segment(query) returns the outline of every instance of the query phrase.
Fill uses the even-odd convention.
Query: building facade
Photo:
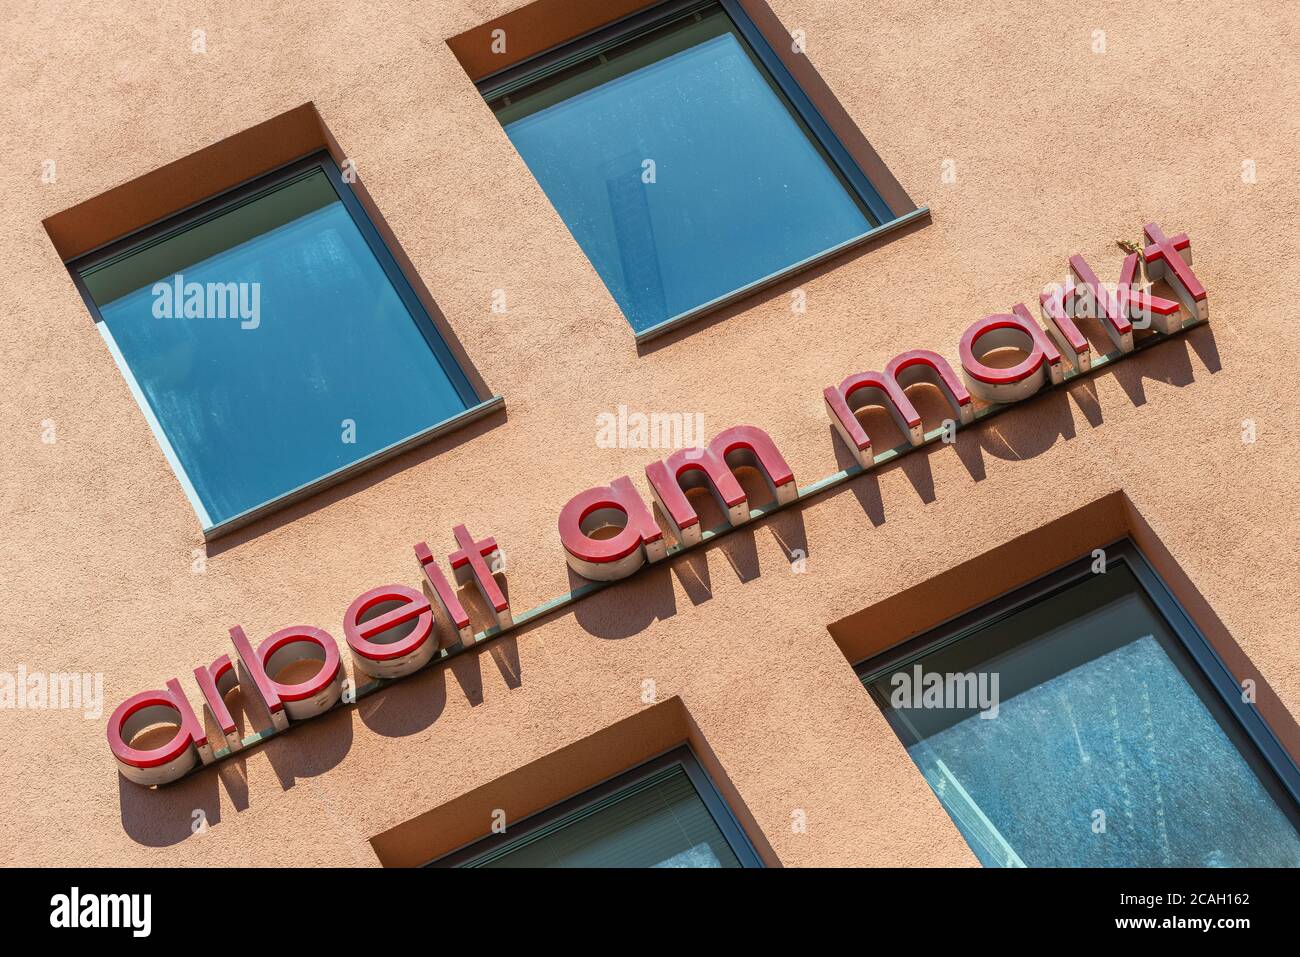
[[[1300,863],[1296,801],[1300,700],[1294,489],[1300,422],[1287,371],[1300,356],[1291,295],[1300,275],[1295,239],[1295,16],[1258,5],[1138,7],[995,3],[978,8],[801,0],[482,2],[10,10],[5,116],[4,424],[0,751],[10,772],[0,823],[6,863],[109,865],[721,864],[758,866],[1289,865]]]

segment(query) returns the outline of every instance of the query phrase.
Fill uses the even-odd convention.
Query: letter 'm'
[[[871,404],[887,409],[913,447],[924,443],[924,431],[921,417],[906,393],[906,389],[921,382],[928,382],[938,387],[963,425],[973,420],[973,405],[970,394],[944,359],[936,353],[926,350],[912,350],[898,355],[888,363],[884,373],[868,372],[851,375],[838,385],[824,389],[823,395],[833,426],[860,466],[870,468],[874,463],[872,442],[855,413]]]
[[[734,469],[743,466],[753,467],[763,476],[778,506],[788,504],[798,495],[793,473],[767,433],[753,426],[739,425],[726,430],[714,437],[707,447],[679,450],[664,460],[647,466],[646,474],[655,498],[670,523],[675,538],[684,546],[696,545],[702,538],[699,516],[686,495],[687,488],[706,488],[712,493],[734,528],[750,519],[750,507],[746,493],[735,476]]]

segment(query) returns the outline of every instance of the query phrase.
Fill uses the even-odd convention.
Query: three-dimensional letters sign
[[[576,592],[515,617],[497,578],[505,572],[494,537],[476,538],[463,524],[452,530],[457,548],[445,557],[459,585],[474,585],[493,624],[477,636],[462,602],[426,542],[413,545],[417,564],[439,609],[456,633],[443,643],[432,603],[423,591],[406,584],[382,584],[359,595],[345,611],[342,626],[356,678],[347,678],[336,641],[327,631],[308,625],[280,629],[255,646],[238,624],[229,630],[237,661],[225,655],[193,671],[204,707],[225,740],[215,745],[176,679],[125,700],[108,719],[107,740],[123,776],[142,785],[165,784],[378,687],[447,658],[450,649],[464,649],[537,619],[581,596]],[[880,461],[856,413],[868,406],[884,407],[914,448],[932,440],[906,391],[920,382],[936,385],[952,409],[944,433],[977,420],[976,399],[995,407],[1013,404],[1135,350],[1134,329],[1150,328],[1157,337],[1173,335],[1209,318],[1207,293],[1193,272],[1190,239],[1183,233],[1168,239],[1154,223],[1146,225],[1143,253],[1149,280],[1165,279],[1178,301],[1158,297],[1137,285],[1138,253],[1128,255],[1111,290],[1081,255],[1070,256],[1068,281],[1040,295],[1041,326],[1022,302],[973,323],[959,340],[961,378],[940,354],[920,348],[902,353],[886,364],[883,372],[856,372],[822,392],[831,423],[858,465],[838,475],[845,481]],[[825,480],[801,492],[789,465],[770,436],[756,426],[738,425],[721,431],[704,447],[679,450],[644,469],[650,492],[666,523],[664,529],[631,479],[624,475],[575,495],[559,512],[558,526],[565,557],[573,572],[593,582],[613,582],[698,544],[717,532],[706,532],[686,492],[704,488],[714,496],[730,528],[741,526],[757,514],[734,470],[750,466],[766,480],[772,501],[760,509],[764,515],[831,487]],[[273,727],[241,739],[224,699],[236,686],[265,706]],[[1086,319],[1100,323],[1116,351],[1096,358],[1078,324]],[[164,723],[177,725],[171,740],[146,750],[132,745],[141,731]],[[1025,359],[1008,368],[985,364],[991,352],[1010,347],[1022,351]],[[277,680],[301,664],[306,676],[295,684]]]

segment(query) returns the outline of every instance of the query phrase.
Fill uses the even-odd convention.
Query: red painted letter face
[[[561,511],[558,522],[559,532],[569,566],[579,575],[592,580],[617,580],[632,574],[646,563],[660,560],[667,554],[662,532],[629,478],[621,476],[608,485],[589,489],[570,500]],[[609,527],[618,528],[617,534],[596,539],[592,534]]]
[[[235,667],[227,655],[222,655],[209,666],[194,669],[194,674],[207,706],[221,730],[231,751],[238,750],[242,747],[242,741],[239,735],[237,726],[225,703],[225,696],[239,683]]]
[[[686,495],[686,489],[703,488],[711,492],[733,528],[750,520],[750,507],[747,496],[734,473],[736,467],[751,466],[761,473],[778,505],[789,504],[797,495],[793,474],[766,432],[751,426],[735,426],[714,437],[707,448],[680,449],[665,460],[647,465],[646,474],[656,501],[669,521],[675,538],[685,547],[697,544],[702,538],[699,516]]]
[[[964,377],[969,391],[983,400],[994,403],[1011,403],[1027,398],[1045,386],[1062,382],[1061,354],[1049,337],[1034,320],[1024,305],[1017,303],[1010,314],[990,315],[971,325],[963,335],[960,348]],[[1026,353],[1025,360],[1009,368],[990,367],[980,360],[993,351],[1011,346]]]
[[[918,446],[925,442],[922,419],[904,390],[923,381],[939,387],[962,425],[973,420],[973,406],[970,395],[946,361],[936,353],[926,350],[913,350],[899,355],[889,362],[884,373],[866,372],[847,377],[838,387],[827,387],[822,394],[833,426],[860,466],[868,469],[875,464],[872,442],[855,414],[866,406],[875,405],[887,409],[912,446]]]
[[[276,730],[285,730],[291,720],[303,720],[318,715],[333,706],[341,697],[343,673],[336,643],[328,633],[310,626],[296,626],[277,631],[254,650],[241,627],[235,625],[230,631],[232,640],[258,694],[269,712]],[[272,677],[291,665],[308,660],[320,662],[315,674],[295,684],[280,683]]]
[[[473,641],[474,633],[470,617],[459,598],[432,554],[426,542],[419,542],[413,546],[415,553],[427,580],[432,588],[437,601],[456,629],[460,643],[466,646]]]
[[[344,614],[344,631],[354,664],[358,670],[378,678],[392,679],[407,675],[427,664],[438,649],[438,642],[431,639],[434,629],[433,613],[429,601],[421,591],[393,583],[371,589],[356,598]]]
[[[1139,256],[1130,253],[1123,261],[1114,292],[1102,284],[1095,272],[1083,256],[1077,254],[1069,258],[1070,277],[1064,287],[1045,291],[1040,297],[1041,312],[1053,341],[1069,359],[1073,367],[1081,372],[1091,369],[1091,345],[1075,323],[1082,318],[1097,318],[1116,350],[1126,354],[1134,349],[1134,329],[1155,328],[1166,335],[1182,326],[1177,303],[1145,292],[1135,283]]]
[[[1209,321],[1208,297],[1205,289],[1192,270],[1192,243],[1185,232],[1168,239],[1157,224],[1149,223],[1143,228],[1148,244],[1143,253],[1147,266],[1148,277],[1153,281],[1165,279],[1174,291],[1190,316],[1203,321]]]
[[[166,784],[183,776],[201,762],[200,747],[208,751],[207,761],[211,761],[211,752],[203,726],[196,717],[178,682],[173,678],[167,682],[166,690],[153,690],[140,693],[124,701],[111,715],[107,727],[107,739],[121,773],[131,781],[147,786]],[[133,739],[145,729],[175,722],[177,729],[171,739],[153,748],[143,749],[132,746]]]
[[[507,600],[494,575],[504,570],[504,561],[495,539],[491,537],[476,541],[464,524],[455,527],[453,533],[459,548],[447,557],[459,584],[474,583],[493,617],[495,626],[500,629],[510,628],[512,617]]]

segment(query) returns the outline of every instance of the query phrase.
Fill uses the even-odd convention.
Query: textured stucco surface
[[[545,622],[154,794],[119,779],[98,721],[67,712],[0,711],[0,861],[16,864],[379,863],[368,840],[638,714],[647,677],[663,701],[676,695],[775,858],[785,865],[973,865],[974,860],[855,676],[828,627],[1119,490],[1290,713],[1300,714],[1299,520],[1292,508],[1300,446],[1294,377],[1297,360],[1296,9],[1272,4],[921,3],[771,0],[781,23],[806,32],[809,59],[912,198],[933,208],[932,224],[800,279],[808,311],[791,313],[789,284],[639,354],[625,321],[444,41],[510,10],[517,0],[347,4],[3,4],[0,323],[5,389],[0,408],[0,671],[103,672],[106,708],[177,675],[197,700],[189,670],[230,649],[225,630],[236,622],[258,639],[287,624],[318,624],[341,641],[341,615],[356,594],[381,582],[419,583],[411,542],[450,552],[453,523],[495,536],[508,553],[510,603],[520,611],[570,589],[554,519],[571,494],[620,474],[639,475],[655,450],[598,448],[595,415],[618,408],[704,414],[707,433],[744,421],[767,428],[803,483],[844,465],[821,406],[820,388],[910,348],[934,348],[955,361],[958,336],[973,319],[1034,297],[1077,250],[1111,278],[1122,256],[1112,243],[1151,220],[1191,234],[1213,324],[963,435],[956,450],[942,446],[600,594]],[[414,453],[211,549],[203,575],[193,573],[198,524],[42,226],[42,219],[310,100],[316,106],[483,379],[508,402],[506,414]],[[787,547],[807,550],[807,572],[792,574]],[[490,311],[492,289],[507,290],[508,314]],[[208,53],[190,53],[192,29],[206,30]],[[57,161],[57,183],[40,182],[44,160]],[[1242,443],[1242,420],[1254,420],[1258,441]],[[1242,183],[1242,161],[1256,162],[1257,182]],[[807,833],[791,830],[794,810],[807,812]],[[956,183],[941,181],[944,159],[955,161]],[[213,825],[191,836],[195,808]]]

